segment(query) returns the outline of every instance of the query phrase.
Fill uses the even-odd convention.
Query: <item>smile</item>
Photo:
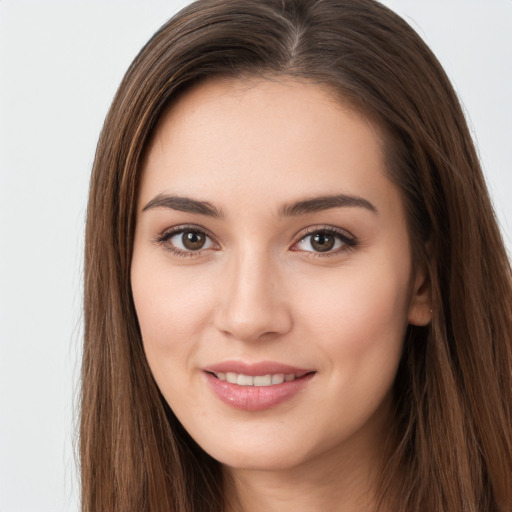
[[[241,386],[269,386],[281,384],[284,382],[290,382],[296,380],[296,375],[292,373],[288,374],[279,373],[264,375],[257,375],[253,376],[240,373],[240,374],[232,372],[218,372],[213,374],[220,380]]]
[[[215,396],[230,407],[247,411],[261,411],[273,408],[290,400],[304,390],[318,373],[312,369],[300,369],[292,366],[271,362],[264,362],[249,364],[241,362],[229,361],[203,368],[203,372],[209,387]]]

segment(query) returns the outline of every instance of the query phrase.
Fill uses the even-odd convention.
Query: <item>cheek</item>
[[[301,316],[309,337],[315,339],[324,352],[334,374],[338,373],[346,382],[377,381],[379,376],[388,380],[393,377],[400,357],[407,324],[408,300],[408,273],[383,267],[374,269],[367,267],[363,269],[346,269],[324,281],[321,286],[309,286],[306,282],[303,287],[308,288],[307,300],[301,300],[300,304]],[[304,291],[296,290],[295,297],[305,297]]]
[[[367,423],[375,415],[390,404],[385,398],[389,396],[401,357],[407,322],[407,280],[392,274],[387,277],[366,272],[347,276],[326,288],[317,298],[311,298],[308,316],[310,333],[308,337],[315,340],[323,355],[324,373],[329,376],[324,389],[325,397],[336,397],[332,404],[330,424],[343,426],[343,432],[349,435]],[[332,438],[339,436],[339,429],[333,427]]]
[[[186,269],[171,271],[168,265],[151,264],[135,255],[133,260],[131,277],[133,297],[142,336],[144,348],[148,362],[157,382],[160,374],[169,376],[170,367],[174,366],[185,369],[190,366],[190,359],[200,338],[199,334],[203,331],[208,321],[206,312],[210,309],[210,296],[205,285],[204,276],[197,270]]]

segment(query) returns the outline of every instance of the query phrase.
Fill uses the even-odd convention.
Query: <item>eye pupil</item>
[[[190,250],[197,250],[201,249],[204,245],[206,241],[205,235],[199,232],[195,231],[188,231],[183,233],[182,240],[183,246]]]
[[[333,235],[325,233],[317,233],[311,237],[311,244],[314,249],[319,252],[325,252],[331,250],[334,246],[335,242],[335,238]]]

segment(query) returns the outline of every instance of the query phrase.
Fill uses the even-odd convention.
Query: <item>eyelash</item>
[[[304,251],[307,255],[307,257],[323,257],[321,258],[336,256],[344,252],[354,249],[358,244],[356,237],[344,230],[330,226],[313,226],[308,228],[297,236],[298,240],[292,245],[292,250],[299,251],[298,249],[293,249],[293,247],[304,241],[306,239],[316,234],[329,235],[341,242],[342,246],[334,250],[329,250],[325,252],[315,251]]]
[[[196,251],[192,250],[183,250],[174,246],[169,243],[170,239],[178,235],[190,232],[191,233],[196,233],[201,234],[211,241],[213,245],[219,245],[214,241],[214,237],[209,234],[205,229],[194,225],[183,225],[181,226],[177,226],[164,232],[156,238],[155,243],[156,243],[165,247],[165,249],[177,256],[182,257],[197,257],[204,251],[209,249],[210,247],[204,249],[202,248]]]
[[[319,257],[323,258],[328,257],[335,256],[341,253],[354,249],[358,244],[356,237],[344,230],[330,226],[312,226],[296,235],[296,240],[292,245],[290,251],[299,252],[302,250],[293,248],[315,234],[329,235],[335,237],[342,245],[334,250],[329,250],[324,252],[316,251],[301,251],[309,257]],[[164,232],[155,239],[155,243],[164,246],[166,250],[179,257],[198,257],[203,251],[211,249],[213,247],[201,248],[197,250],[183,250],[170,244],[169,241],[175,236],[189,232],[193,233],[197,233],[206,237],[214,247],[218,248],[219,244],[215,241],[213,236],[205,229],[194,225],[182,225],[170,229]]]

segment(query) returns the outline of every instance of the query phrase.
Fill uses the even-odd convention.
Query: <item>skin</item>
[[[400,192],[385,174],[380,133],[369,121],[341,104],[319,85],[282,78],[274,81],[211,81],[190,90],[162,117],[146,154],[140,191],[132,267],[132,290],[148,362],[162,393],[183,425],[204,450],[222,463],[227,477],[226,494],[233,510],[370,511],[390,422],[390,391],[399,362],[407,323],[423,325],[430,321],[429,297],[423,265],[413,269],[406,218]],[[207,386],[203,367],[228,360],[249,362],[274,361],[316,371],[306,387],[286,402],[261,412],[236,409],[220,401]],[[294,215],[282,215],[284,206],[298,201],[335,194],[361,198],[373,206],[347,205]],[[161,194],[205,201],[222,215],[216,217],[162,206],[144,207]],[[162,237],[172,228],[185,225],[203,230],[209,237],[201,250],[184,252],[181,235]],[[354,240],[353,246],[337,238],[333,251],[317,252],[308,233],[331,227]]]

